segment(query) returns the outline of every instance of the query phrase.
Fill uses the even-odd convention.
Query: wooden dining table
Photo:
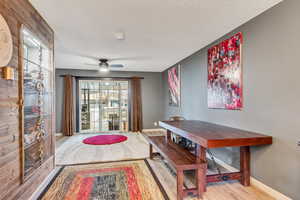
[[[198,160],[207,161],[206,155],[207,149],[213,148],[232,147],[240,147],[240,171],[238,172],[222,173],[210,175],[207,175],[205,186],[204,186],[206,191],[206,184],[212,182],[217,182],[233,180],[239,180],[242,185],[246,186],[250,186],[250,147],[253,146],[264,145],[268,145],[272,144],[272,137],[258,133],[247,131],[229,127],[206,122],[193,120],[185,120],[179,121],[160,121],[159,126],[167,130],[167,133],[165,139],[170,142],[171,140],[171,133],[172,133],[185,138],[191,141],[196,144],[196,149],[195,154]]]

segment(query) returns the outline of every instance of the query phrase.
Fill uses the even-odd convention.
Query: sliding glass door
[[[78,104],[79,116],[79,132],[93,132],[116,131],[128,131],[128,120],[129,116],[128,107],[128,88],[129,86],[128,81],[112,80],[79,80],[79,100]]]

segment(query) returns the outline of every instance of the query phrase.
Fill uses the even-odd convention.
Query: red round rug
[[[97,135],[99,136],[95,136],[84,139],[83,142],[84,144],[95,145],[108,145],[112,144],[119,143],[123,142],[127,140],[127,137],[122,135]]]

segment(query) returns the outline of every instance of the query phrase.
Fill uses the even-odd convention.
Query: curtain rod
[[[144,77],[104,77],[88,76],[76,76],[70,75],[73,77],[81,79],[130,79],[128,80],[135,79],[144,79]],[[61,75],[58,77],[65,77],[69,75],[67,75]]]

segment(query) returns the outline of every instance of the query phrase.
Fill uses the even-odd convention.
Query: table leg
[[[245,147],[240,147],[240,163],[241,179],[240,181],[242,185],[246,186],[250,186],[250,147],[248,146],[243,146]]]
[[[167,133],[165,137],[166,142],[170,142],[171,140],[171,131],[169,130],[167,130]]]
[[[153,157],[153,145],[151,144],[149,146],[150,158],[152,161]]]
[[[201,169],[203,175],[204,173],[204,179],[201,178],[199,170],[196,171],[199,171],[195,173],[199,174],[197,176],[197,186],[202,192],[206,192],[207,188],[206,190],[207,180],[206,181],[207,168],[207,163],[206,152],[206,148],[203,147],[198,144],[197,143],[196,150],[196,161],[197,163],[204,162],[206,163],[206,167],[203,169]]]

